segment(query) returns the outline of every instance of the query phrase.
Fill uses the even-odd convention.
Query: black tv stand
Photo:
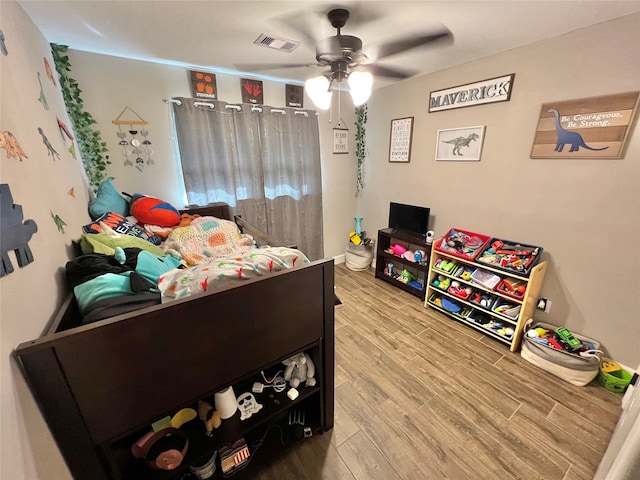
[[[428,274],[431,249],[431,243],[427,243],[426,235],[420,235],[413,232],[391,228],[387,228],[378,231],[375,277],[385,281],[424,300],[426,292],[426,283]],[[426,252],[422,262],[414,262],[396,255],[387,251],[392,244],[401,244],[413,252],[418,249]],[[404,283],[398,279],[399,274],[405,269],[410,272],[420,282],[421,286],[414,285]],[[388,274],[388,263],[393,264],[392,275]]]

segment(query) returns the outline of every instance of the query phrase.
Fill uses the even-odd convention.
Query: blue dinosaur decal
[[[23,213],[21,205],[14,204],[10,188],[8,184],[0,184],[0,248],[1,252],[0,278],[15,271],[7,252],[14,250],[19,267],[23,267],[34,261],[33,255],[28,244],[28,242],[37,230],[37,226],[34,220],[27,220],[23,222]]]
[[[596,148],[588,146],[584,141],[581,135],[577,132],[565,129],[561,126],[559,110],[553,109],[547,110],[555,115],[555,126],[557,137],[556,145],[553,151],[562,152],[566,144],[570,144],[571,146],[569,152],[573,152],[578,151],[580,147],[594,151],[604,150],[610,147]]]

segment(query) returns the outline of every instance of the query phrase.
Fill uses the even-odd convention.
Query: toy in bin
[[[505,278],[500,281],[495,289],[499,292],[520,300],[524,298],[524,295],[526,291],[526,285],[524,281],[515,279],[510,279]]]
[[[564,327],[559,327],[554,330],[547,329],[539,327],[528,329],[527,336],[537,343],[559,350],[563,350],[573,353],[577,353],[581,355],[585,354],[590,355],[589,352],[596,350],[595,346],[576,338],[569,330]]]
[[[540,258],[542,247],[527,245],[515,242],[493,238],[487,248],[478,256],[477,261],[483,263],[502,269],[515,272],[519,274],[528,275],[530,271]]]
[[[471,277],[473,273],[475,270],[475,268],[467,266],[468,265],[460,265],[455,271],[454,276],[460,278],[460,279],[468,282],[471,281]]]
[[[434,286],[443,290],[447,290],[450,287],[451,283],[451,279],[443,275],[439,275],[432,282],[433,286]]]
[[[487,243],[490,237],[457,229],[451,229],[440,241],[436,243],[436,249],[467,259],[474,259],[482,250]]]
[[[471,294],[473,290],[471,287],[461,285],[460,282],[453,280],[447,290],[447,291],[453,295],[464,300],[468,299]]]
[[[443,271],[449,273],[451,273],[457,265],[455,262],[442,257],[439,257],[436,261],[435,265],[434,266],[435,268]]]

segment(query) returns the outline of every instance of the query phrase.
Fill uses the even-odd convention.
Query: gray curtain
[[[312,260],[323,258],[322,207],[322,189],[318,121],[314,111],[243,104],[235,105],[220,101],[204,101],[187,98],[176,98],[172,100],[175,125],[185,185],[189,204],[200,205],[221,201],[228,203],[235,214],[239,214],[259,228],[289,244],[295,244]]]

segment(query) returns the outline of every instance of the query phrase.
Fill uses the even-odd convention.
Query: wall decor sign
[[[304,90],[303,86],[286,84],[285,93],[286,91],[286,106],[296,108],[303,108]]]
[[[511,74],[471,83],[431,92],[429,100],[429,113],[459,108],[479,105],[500,102],[509,101],[515,77],[515,73]]]
[[[262,105],[263,103],[263,82],[259,80],[245,79],[241,79],[242,102],[246,103]]]
[[[414,117],[391,119],[390,135],[389,158],[389,162],[398,163],[409,163],[410,161]]]
[[[486,126],[475,126],[471,127],[466,127],[438,130],[437,134],[435,160],[458,161],[479,161],[481,156],[482,149],[485,131]]]
[[[333,154],[347,154],[349,149],[348,148],[348,133],[349,131],[341,118],[333,129]]]
[[[611,95],[548,103],[542,105],[530,156],[532,158],[570,158],[593,159],[618,159],[622,157],[629,134],[638,109],[640,94],[638,91]]]
[[[191,93],[192,98],[198,98],[217,99],[217,90],[216,75],[212,73],[189,70]]]

